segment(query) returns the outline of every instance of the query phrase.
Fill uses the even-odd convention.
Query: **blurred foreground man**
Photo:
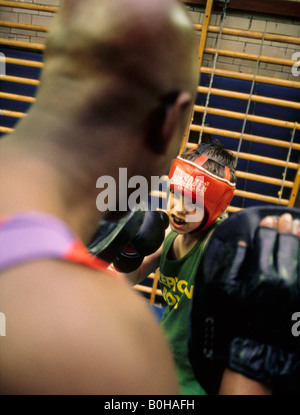
[[[96,207],[97,179],[104,175],[112,177],[118,186],[118,168],[127,168],[128,178],[138,174],[148,178],[164,174],[172,158],[177,154],[194,100],[198,76],[197,57],[193,27],[181,2],[170,0],[65,0],[55,19],[46,43],[45,64],[36,101],[25,118],[18,124],[14,133],[3,138],[0,143],[0,218],[0,310],[6,317],[6,336],[0,338],[1,394],[178,394],[172,358],[164,338],[154,318],[125,280],[121,281],[107,271],[107,264],[91,256],[85,248],[100,220],[108,217],[110,212],[99,212]]]

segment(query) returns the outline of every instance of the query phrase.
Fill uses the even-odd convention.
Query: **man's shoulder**
[[[13,267],[1,273],[0,283],[1,291],[1,306],[11,311],[11,304],[23,310],[23,315],[32,318],[32,323],[39,321],[35,317],[39,315],[46,318],[49,312],[57,322],[57,332],[61,328],[59,323],[68,318],[69,324],[76,323],[76,316],[79,312],[82,318],[88,318],[88,313],[98,313],[100,306],[105,304],[106,308],[102,307],[102,313],[108,312],[112,306],[111,296],[120,296],[119,301],[126,301],[127,295],[130,295],[130,287],[126,280],[108,271],[98,270],[79,264],[58,260],[40,260]]]
[[[0,279],[1,295],[1,310],[6,314],[7,328],[7,335],[1,345],[3,387],[7,387],[6,380],[17,370],[21,379],[28,379],[20,387],[31,393],[30,382],[34,385],[33,393],[47,393],[47,388],[55,393],[77,391],[77,393],[101,391],[107,392],[113,385],[106,385],[104,372],[115,381],[115,391],[126,390],[126,384],[117,385],[120,371],[130,373],[139,354],[139,366],[142,360],[146,361],[148,354],[153,358],[154,354],[148,341],[151,337],[160,346],[161,341],[155,319],[150,316],[150,312],[142,300],[140,294],[136,293],[127,282],[121,283],[109,274],[79,265],[57,261],[40,261],[8,271]],[[41,381],[36,383],[37,377]],[[154,349],[158,353],[156,345]]]

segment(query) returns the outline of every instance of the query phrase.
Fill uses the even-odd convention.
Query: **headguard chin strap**
[[[205,162],[209,159],[220,164],[222,164],[202,153],[196,160],[192,161],[183,158],[179,156],[175,159],[171,166],[169,173],[169,179],[171,180],[170,189],[178,192],[196,200],[198,194],[203,198],[205,214],[205,222],[198,228],[202,230],[207,228],[212,224],[225,212],[233,197],[236,185],[230,181],[230,170],[227,166],[223,166],[225,173],[225,179],[211,173],[202,167]]]

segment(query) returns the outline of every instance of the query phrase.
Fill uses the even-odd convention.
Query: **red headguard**
[[[224,166],[225,172],[225,178],[221,178],[211,173],[201,166],[210,158],[202,154],[200,157],[193,161],[184,159],[178,156],[172,164],[169,173],[169,179],[171,180],[170,189],[179,191],[180,193],[184,193],[188,196],[197,199],[197,194],[200,194],[203,198],[204,204],[204,208],[206,215],[206,219],[201,230],[205,229],[217,220],[227,208],[233,198],[236,185],[230,181],[230,169],[226,166]]]

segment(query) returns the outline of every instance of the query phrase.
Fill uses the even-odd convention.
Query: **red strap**
[[[200,157],[195,160],[195,163],[202,167],[208,159],[210,159],[210,158],[204,155],[201,155]],[[228,180],[229,181],[231,181],[230,168],[229,170],[228,166],[223,166],[224,168],[224,178]],[[219,164],[218,162],[213,159],[210,160],[214,161]]]
[[[224,166],[225,172],[224,170],[225,175],[225,179],[228,179],[226,180],[231,181],[231,177],[230,170],[227,166]]]
[[[202,155],[193,162],[197,164],[201,167],[202,167],[209,158],[210,157],[204,156],[206,155]]]
[[[91,254],[81,242],[82,241],[76,240],[73,245],[71,249],[64,257],[65,260],[72,262],[81,263],[88,266],[99,270],[106,271],[108,270],[109,264],[102,260]]]

